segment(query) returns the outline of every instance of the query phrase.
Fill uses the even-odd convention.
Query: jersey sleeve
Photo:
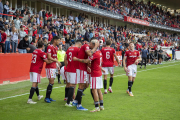
[[[44,60],[48,59],[47,58],[46,54],[44,53],[46,52],[42,52],[40,55],[40,57]]]
[[[47,53],[51,53],[51,51],[52,51],[50,46],[48,46],[47,49]]]
[[[128,53],[126,50],[124,57],[125,55],[127,58]]]
[[[85,51],[90,50],[88,45],[85,46]]]
[[[92,62],[95,58],[96,60],[96,54],[94,54],[90,57],[89,58]]]

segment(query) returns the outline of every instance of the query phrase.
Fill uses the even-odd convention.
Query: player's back
[[[78,63],[77,61],[73,61],[73,57],[78,57],[79,48],[74,46],[70,47],[66,52],[67,58],[68,63],[66,71],[69,72],[76,73],[76,69],[77,69],[79,64]]]
[[[102,51],[102,54],[103,58],[102,56],[103,60],[102,67],[113,67],[114,63],[114,59],[115,49],[114,49],[110,47],[104,47],[106,48],[102,48],[101,53]]]
[[[35,50],[34,50],[32,54],[32,58],[31,63],[30,72],[35,72],[40,74],[42,70],[43,66],[44,60],[47,59],[46,55],[42,50],[38,49],[37,49]]]
[[[97,50],[99,51],[97,51],[93,54],[94,55],[89,58],[91,61],[91,76],[94,77],[100,77],[102,75],[101,68],[102,59],[102,55],[101,51]]]
[[[85,44],[82,46],[81,47],[78,54],[78,58],[81,59],[87,59],[88,57],[88,55],[86,53],[87,50],[89,50],[89,45],[87,44]],[[82,70],[87,71],[87,64],[79,62],[78,61],[79,65],[79,68],[78,69]]]

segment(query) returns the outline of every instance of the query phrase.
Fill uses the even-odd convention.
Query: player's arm
[[[114,56],[117,62],[119,67],[120,67],[119,59],[118,58],[116,54],[114,52]]]
[[[48,64],[53,63],[53,61],[46,59],[43,61],[46,62]]]
[[[127,69],[125,61],[126,61],[127,57],[128,56],[124,56],[123,61],[124,71],[127,72]]]
[[[60,65],[58,66],[61,66],[61,64],[57,59],[53,59],[51,56],[51,53],[47,53],[47,57],[49,61],[50,60],[54,62],[56,62]]]
[[[101,70],[104,74],[105,72],[105,71],[101,66]]]
[[[64,59],[64,63],[67,68],[68,61],[67,63],[67,55],[65,55]]]
[[[74,57],[73,56],[73,61],[77,61],[83,63],[90,63],[91,62],[90,59],[81,59]]]
[[[92,56],[95,51],[96,51],[99,46],[99,42],[97,42],[96,41],[95,46],[92,50],[86,50],[86,53],[88,56]]]

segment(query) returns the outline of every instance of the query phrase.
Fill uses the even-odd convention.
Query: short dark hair
[[[42,48],[44,44],[45,43],[41,40],[39,41],[38,42],[38,48]]]
[[[51,41],[52,44],[55,40],[61,39],[57,36],[54,36],[52,40]]]
[[[106,45],[109,45],[107,46],[111,45],[111,41],[109,40],[107,40],[106,43]]]
[[[3,28],[0,30],[5,32],[5,29]]]
[[[76,43],[82,43],[82,41],[80,40],[76,40],[75,44]]]

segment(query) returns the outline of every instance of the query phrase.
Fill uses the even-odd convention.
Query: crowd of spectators
[[[151,4],[151,2],[150,1],[146,3],[142,1],[140,2],[136,0],[73,0],[76,1],[84,3],[82,4],[87,4],[92,6],[98,8],[110,11],[114,13],[120,14],[125,16],[129,16],[135,18],[154,23],[161,25],[165,25],[170,27],[179,28],[180,26],[180,18],[178,17],[176,17],[170,14],[171,13],[167,11],[162,9],[162,5],[161,7],[154,5],[156,4]]]
[[[23,15],[17,10],[14,14],[14,18],[6,20],[6,17],[0,19],[1,36],[1,40],[0,44],[2,48],[2,53],[11,53],[9,52],[15,53],[17,47],[19,53],[32,52],[36,48],[36,44],[38,40],[43,40],[46,48],[51,42],[51,39],[55,36],[60,36],[61,40],[61,44],[63,44],[63,49],[66,50],[77,40],[80,39],[83,41],[85,40],[89,41],[92,37],[96,37],[100,42],[100,49],[104,46],[107,39],[112,41],[111,47],[115,48],[117,52],[118,51],[123,51],[128,47],[129,43],[133,41],[135,44],[135,49],[140,50],[144,46],[148,48],[156,49],[158,45],[165,46],[174,46],[180,49],[180,47],[178,47],[180,38],[176,35],[161,31],[153,31],[149,29],[136,29],[128,28],[125,26],[120,26],[116,27],[111,25],[102,25],[99,23],[89,23],[87,14],[81,13],[77,16],[73,16],[72,13],[67,17],[63,15],[61,16],[57,16],[57,18],[53,18],[53,14],[50,12],[43,9],[37,14],[31,15],[30,14],[27,3],[25,7],[21,12],[24,14],[24,17],[19,17]],[[141,37],[142,34],[146,36]]]

